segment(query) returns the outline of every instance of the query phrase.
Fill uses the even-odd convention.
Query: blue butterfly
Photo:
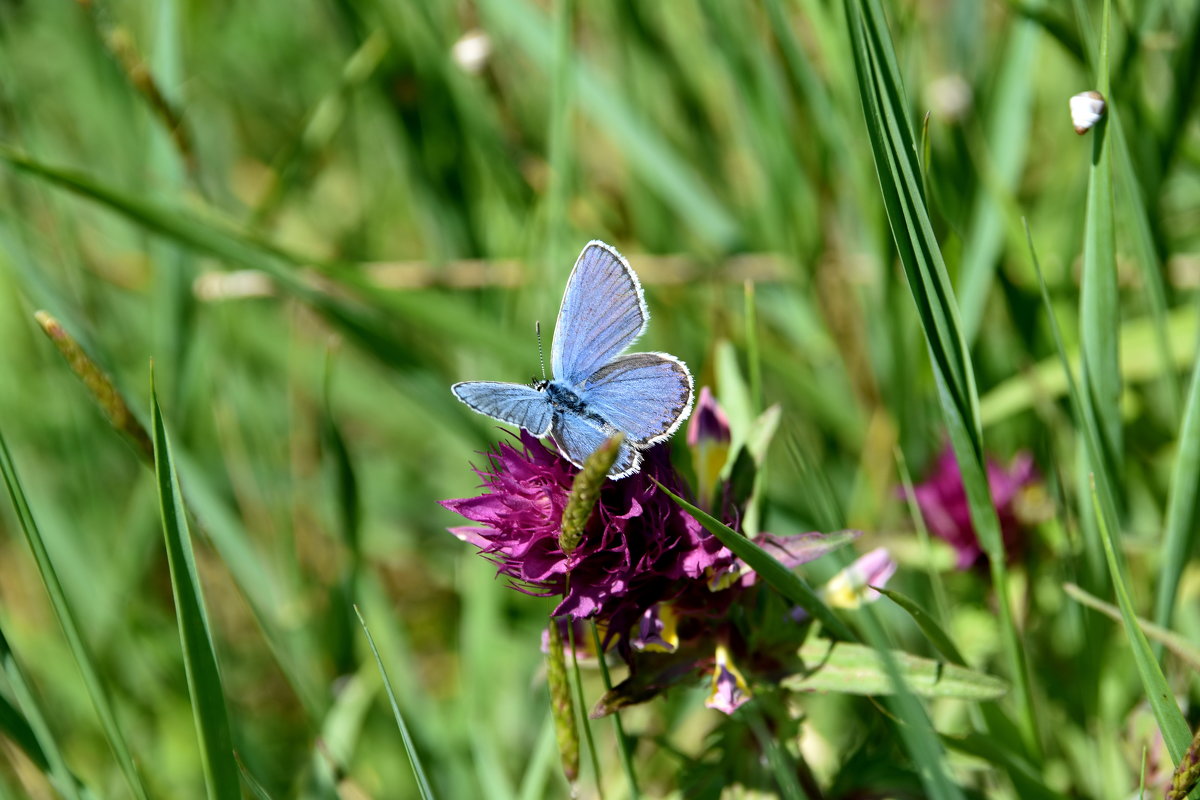
[[[518,426],[539,437],[552,436],[561,454],[577,466],[618,430],[626,436],[608,476],[618,480],[640,471],[643,450],[667,439],[690,414],[693,398],[693,380],[687,366],[676,357],[662,353],[622,353],[644,332],[649,314],[638,279],[628,263],[612,246],[593,240],[584,247],[568,279],[556,325],[551,354],[552,380],[533,381],[532,385],[477,381],[456,383],[451,388],[456,397],[473,410],[503,422]]]

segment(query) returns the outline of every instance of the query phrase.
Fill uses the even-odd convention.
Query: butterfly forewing
[[[636,441],[639,446],[645,446],[667,438],[688,415],[692,403],[693,385],[690,373],[682,362],[670,355],[657,353],[635,353],[618,357],[602,367],[586,380],[580,392],[580,397],[588,411],[601,417]]]
[[[577,385],[632,344],[644,330],[648,316],[640,285],[633,271],[616,250],[601,242],[593,241],[584,248],[568,279],[554,334],[551,363],[555,378],[569,385]]]
[[[520,384],[501,382],[474,381],[454,384],[451,390],[461,401],[474,410],[497,420],[519,426],[540,437],[546,435],[551,425],[553,410],[544,392],[530,386]]]
[[[584,416],[573,412],[559,412],[554,415],[551,430],[552,435],[561,452],[577,466],[582,466],[584,460],[605,442],[614,431],[605,431]],[[622,444],[616,460],[608,473],[610,477],[617,478],[624,477],[635,472],[640,468],[641,453],[628,442]]]

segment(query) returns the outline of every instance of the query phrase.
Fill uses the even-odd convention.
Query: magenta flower
[[[957,461],[951,448],[947,447],[940,455],[933,473],[925,482],[914,487],[914,496],[930,532],[949,543],[957,552],[957,567],[964,570],[971,567],[982,557],[983,551],[970,518],[968,502]],[[1016,508],[1020,491],[1040,479],[1030,454],[1023,452],[1018,454],[1007,469],[989,458],[987,465],[988,484],[999,519],[1005,548],[1010,557],[1019,550],[1021,525]]]
[[[731,658],[726,646],[718,645],[715,656],[715,661],[711,677],[711,691],[705,702],[706,707],[731,715],[742,705],[752,697],[752,693],[743,676]]]
[[[552,614],[595,619],[605,623],[610,636],[628,632],[654,604],[674,598],[711,569],[725,569],[733,556],[654,484],[653,477],[678,494],[683,491],[662,447],[647,450],[641,472],[620,481],[606,481],[580,544],[569,556],[559,546],[560,521],[577,468],[522,430],[520,448],[502,442],[483,468],[476,468],[486,492],[478,497],[442,501],[443,506],[479,524],[452,528],[450,532],[479,548],[518,589],[534,595],[562,597]]]

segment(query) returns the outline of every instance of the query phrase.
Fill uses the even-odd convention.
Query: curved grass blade
[[[214,642],[197,570],[181,492],[171,455],[170,445],[152,377],[151,408],[156,477],[168,563],[193,714],[200,746],[201,763],[208,795],[213,800],[240,797],[239,773],[233,753],[232,739]]]
[[[1147,638],[1170,651],[1190,668],[1194,672],[1200,673],[1200,649],[1193,645],[1186,639],[1170,630],[1138,617],[1138,622]],[[1102,613],[1114,621],[1123,625],[1124,621],[1119,608],[1098,598],[1072,583],[1067,583],[1062,586],[1066,594],[1078,602]]]
[[[1178,439],[1179,445],[1172,471],[1154,614],[1155,623],[1165,628],[1170,628],[1180,580],[1195,542],[1200,512],[1200,360],[1194,367],[1183,420]]]
[[[1114,544],[1111,532],[1115,527],[1117,516],[1105,473],[1095,471],[1091,476],[1091,498],[1099,536],[1138,671],[1165,742],[1176,764],[1183,755],[1191,738],[1186,722],[1174,701],[1174,697],[1139,625],[1129,593],[1123,557]],[[1062,337],[1027,225],[1026,233],[1033,265],[1037,275],[1052,333],[1063,369],[1067,375],[1071,404],[1091,460],[1096,464],[1101,454],[1100,436],[1095,420],[1087,414],[1087,409],[1069,366]]]
[[[0,630],[0,667],[20,705],[20,710],[10,704],[6,698],[0,695],[0,731],[21,749],[39,769],[49,777],[52,783],[62,796],[68,800],[76,800],[80,797],[78,780],[70,771],[42,713],[33,691],[2,630]]]
[[[953,664],[965,667],[967,662],[949,636],[933,617],[910,598],[897,591],[880,587],[872,587],[885,596],[908,613],[920,628],[932,645]]]
[[[1091,495],[1096,518],[1108,565],[1136,665],[1149,701],[1164,740],[1175,763],[1179,764],[1184,757],[1191,740],[1191,732],[1175,700],[1174,696],[1139,624],[1135,613],[1123,564],[1118,560],[1114,541],[1093,482]]]
[[[148,800],[148,794],[134,763],[132,755],[119,724],[105,685],[101,679],[90,650],[85,642],[44,543],[27,501],[4,437],[0,433],[0,468],[20,524],[37,565],[52,606],[80,672],[109,744],[135,797],[139,800]]]
[[[692,504],[676,495],[656,480],[656,485],[715,537],[778,592],[802,607],[832,634],[841,639],[852,641],[857,638],[851,631],[815,593],[807,583],[752,541]]]
[[[234,755],[237,762],[243,783],[257,800],[274,800],[269,793],[248,769],[235,750]]]
[[[411,765],[423,800],[431,800],[434,796],[420,760],[398,705],[394,691],[372,636],[359,609],[356,604],[354,610],[362,627],[372,653],[378,667]]]
[[[960,468],[972,523],[987,554],[997,596],[1002,644],[1014,684],[1014,693],[1029,751],[1040,752],[1037,718],[1024,653],[1011,611],[1005,550],[987,479],[977,391],[972,366],[945,264],[927,211],[913,137],[906,115],[908,106],[887,23],[877,0],[844,0],[863,109],[887,215],[927,343],[948,433]]]

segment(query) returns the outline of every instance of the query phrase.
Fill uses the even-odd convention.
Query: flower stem
[[[618,741],[618,751],[623,769],[626,775],[631,800],[637,800],[641,797],[636,775],[632,760],[630,741],[625,732],[619,709],[611,714]],[[607,664],[605,660],[601,641],[597,627],[593,619],[590,626],[604,687],[607,693],[612,690],[612,683]]]
[[[586,707],[583,693],[581,672],[579,668],[574,629],[574,619],[569,617],[567,626],[569,646],[571,651],[575,690],[577,695],[577,703],[581,713],[583,733],[595,777],[597,796],[603,800],[602,776],[599,765],[599,761],[590,725],[590,719],[584,710]],[[552,625],[556,624],[552,619]]]

